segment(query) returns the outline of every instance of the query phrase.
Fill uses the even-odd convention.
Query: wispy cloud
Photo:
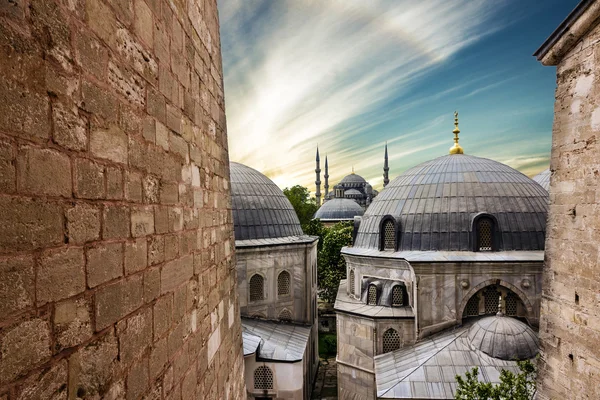
[[[436,132],[451,132],[451,116],[439,116],[423,124],[399,125],[400,134],[382,136],[377,127],[385,122],[397,119],[412,108],[457,92],[468,97],[500,85],[503,81],[475,87],[481,76],[441,88],[436,92],[415,96],[411,92],[416,86],[426,81],[432,72],[452,59],[456,53],[504,27],[504,22],[494,16],[503,3],[484,0],[379,1],[375,0],[277,1],[219,0],[225,77],[226,102],[231,159],[247,164],[266,173],[281,186],[300,184],[314,189],[314,153],[316,145],[331,156],[332,184],[349,172],[352,165],[376,186],[380,183],[384,143],[397,146],[390,156],[394,160],[404,160],[416,153],[451,144],[450,140],[432,136]],[[427,134],[431,137],[424,143],[423,136]]]

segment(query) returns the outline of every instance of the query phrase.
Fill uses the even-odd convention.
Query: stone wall
[[[543,294],[541,306],[540,335],[542,350],[539,378],[539,398],[571,398],[576,392],[577,398],[588,399],[600,398],[600,277],[599,258],[600,216],[600,76],[598,69],[600,58],[600,27],[596,25],[560,60],[557,70],[557,83],[551,164],[550,206],[546,246],[546,263],[543,278]],[[597,4],[589,8],[590,21],[597,20],[598,9]],[[587,19],[585,13],[580,21]]]
[[[232,225],[218,18],[215,0],[2,0],[0,10],[0,400],[99,398],[184,398],[232,399],[244,397],[241,332],[234,271]]]

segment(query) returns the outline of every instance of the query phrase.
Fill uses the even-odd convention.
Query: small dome
[[[550,179],[550,170],[546,169],[534,177],[533,178],[534,182],[535,181],[543,187],[547,191],[549,191]]]
[[[340,182],[340,184],[345,184],[343,183],[350,184],[355,184],[366,183],[366,181],[362,176],[352,173],[352,174],[345,176]]]
[[[235,240],[264,239],[303,235],[299,220],[291,204],[280,188],[265,175],[249,167],[232,161],[230,165],[232,206],[235,235]]]
[[[351,220],[356,216],[361,216],[365,213],[361,206],[354,201],[349,199],[339,198],[335,198],[324,203],[316,212],[314,218],[318,218],[324,220]]]
[[[514,318],[503,316],[490,316],[479,320],[469,329],[468,338],[473,348],[479,350],[492,357],[504,360],[524,360],[533,358],[539,353],[539,345],[537,336],[533,330],[526,324]]]
[[[547,208],[547,192],[532,180],[520,172],[504,164],[488,159],[462,154],[454,154],[440,157],[411,168],[390,182],[375,198],[365,213],[359,228],[354,247],[379,249],[381,220],[390,215],[399,223],[399,251],[473,251],[471,235],[474,217],[481,213],[492,215],[498,222],[500,249],[504,251],[515,250],[544,250],[544,244]]]
[[[355,195],[361,196],[362,194],[361,192],[355,189],[344,190],[344,196],[357,196]]]

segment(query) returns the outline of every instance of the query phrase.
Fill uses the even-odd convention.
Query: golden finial
[[[498,310],[496,315],[499,316],[504,316],[503,310],[502,307],[502,296],[500,293],[499,297]]]
[[[454,123],[455,127],[453,131],[454,135],[455,135],[454,140],[454,145],[450,148],[449,153],[450,154],[463,154],[463,148],[458,144],[459,140],[459,138],[458,134],[460,133],[460,129],[458,127],[458,113],[456,110],[454,113]]]

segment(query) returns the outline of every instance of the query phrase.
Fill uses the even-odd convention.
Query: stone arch
[[[521,289],[510,283],[500,279],[488,279],[471,288],[462,298],[459,308],[458,307],[457,321],[462,321],[464,311],[469,300],[478,292],[482,289],[488,286],[495,285],[501,286],[510,290],[517,295],[519,299],[523,302],[527,312],[527,319],[534,318],[533,311],[533,307],[528,297]]]

